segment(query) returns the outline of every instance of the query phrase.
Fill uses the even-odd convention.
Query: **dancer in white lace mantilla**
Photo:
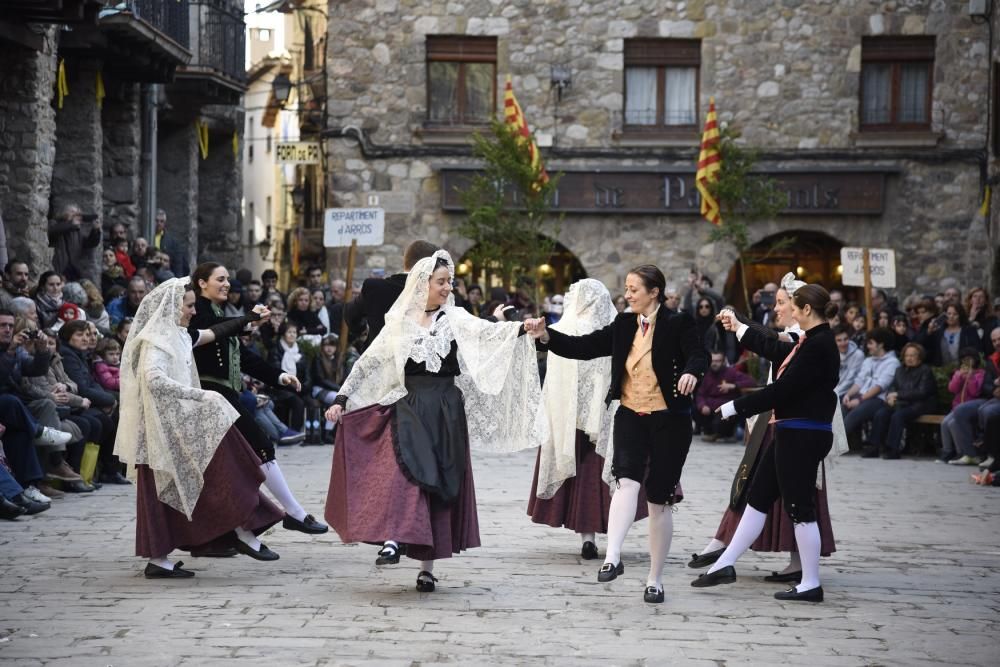
[[[419,260],[409,273],[403,291],[386,316],[384,328],[357,361],[326,418],[342,422],[338,430],[325,516],[344,541],[383,544],[376,565],[395,564],[403,554],[422,562],[416,588],[424,593],[434,590],[433,562],[480,544],[473,478],[469,458],[470,447],[485,451],[510,452],[537,445],[547,434],[534,346],[520,323],[490,323],[454,306],[451,292],[455,268],[447,251],[437,251],[432,257]]]

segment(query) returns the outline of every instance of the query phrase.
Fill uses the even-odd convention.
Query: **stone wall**
[[[172,235],[186,252],[191,266],[195,266],[198,238],[198,211],[199,193],[198,162],[200,158],[196,131],[193,124],[170,125],[161,122],[158,142],[157,187],[157,208],[162,208],[167,214],[167,233]]]
[[[106,96],[103,102],[101,121],[103,132],[103,191],[104,225],[106,230],[116,223],[124,223],[132,238],[143,233],[140,228],[140,206],[142,135],[142,109],[139,84],[118,82],[105,76]]]
[[[988,282],[991,266],[985,229],[972,223],[977,205],[980,168],[976,158],[986,139],[987,28],[969,21],[966,4],[933,0],[797,0],[639,1],[624,5],[607,0],[580,0],[564,3],[497,3],[486,0],[354,0],[331,5],[328,46],[329,127],[364,127],[374,143],[393,150],[392,159],[366,158],[353,140],[333,139],[327,145],[332,198],[343,206],[364,205],[368,191],[385,190],[412,193],[416,204],[411,212],[387,214],[386,246],[361,251],[361,266],[399,268],[401,247],[412,238],[426,237],[462,254],[470,243],[453,232],[457,218],[440,210],[439,169],[471,162],[460,150],[428,158],[420,151],[437,141],[426,129],[425,39],[430,33],[498,36],[498,101],[506,73],[512,73],[516,95],[534,131],[553,136],[553,149],[542,149],[550,169],[693,166],[698,138],[641,146],[621,135],[625,37],[701,38],[700,124],[710,96],[715,96],[720,120],[738,125],[747,144],[776,155],[768,166],[814,171],[850,167],[883,167],[898,170],[888,181],[884,214],[875,217],[787,216],[752,227],[752,241],[783,231],[820,230],[847,245],[888,245],[896,250],[899,291],[931,291],[949,284],[966,286]],[[567,216],[558,240],[577,255],[590,276],[618,285],[628,267],[642,260],[659,262],[674,282],[683,281],[692,262],[721,280],[732,266],[733,252],[708,242],[709,225],[693,216]],[[857,133],[862,36],[937,35],[932,114],[936,146],[862,146]],[[552,64],[569,64],[573,82],[560,103],[548,83]]]
[[[50,266],[52,252],[48,247],[47,228],[50,186],[55,155],[55,113],[52,102],[56,72],[56,27],[46,29],[43,51],[35,52],[7,42],[0,41],[0,112],[0,206],[7,238],[9,257],[27,261],[34,277]]]
[[[240,199],[236,196],[220,196],[220,193],[242,193],[242,177],[241,160],[232,153],[232,130],[210,133],[210,150],[208,158],[200,161],[199,168],[198,228],[199,261],[214,261],[237,269],[242,263]]]

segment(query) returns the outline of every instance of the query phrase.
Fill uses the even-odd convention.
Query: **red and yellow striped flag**
[[[720,139],[714,103],[714,98],[710,98],[709,110],[707,114],[701,144],[696,175],[696,185],[701,197],[701,214],[705,219],[713,224],[718,225],[722,222],[719,202],[710,190],[710,184],[718,182],[722,161],[719,145]]]
[[[538,190],[549,181],[549,177],[542,163],[539,150],[532,138],[522,111],[514,95],[510,74],[506,80],[504,100],[505,116],[505,122],[510,126],[512,131],[519,136],[519,142],[527,142],[531,165],[538,175],[534,188]]]

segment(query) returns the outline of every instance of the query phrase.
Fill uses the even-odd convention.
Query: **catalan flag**
[[[709,110],[707,114],[701,143],[696,175],[696,185],[701,197],[701,213],[704,218],[713,224],[718,225],[722,223],[719,202],[710,189],[710,185],[718,181],[722,160],[719,146],[720,139],[714,103],[714,98],[710,98]]]
[[[549,177],[542,163],[539,150],[532,138],[522,111],[514,95],[510,74],[506,80],[504,100],[505,114],[505,122],[510,126],[512,131],[519,136],[521,142],[526,142],[529,149],[530,161],[538,176],[537,180],[533,187],[537,190],[549,181]]]

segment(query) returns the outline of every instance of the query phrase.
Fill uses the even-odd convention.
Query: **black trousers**
[[[654,504],[673,504],[675,500],[675,489],[680,480],[682,469],[692,441],[692,422],[690,413],[672,413],[667,410],[641,415],[621,405],[616,413],[614,427],[614,451],[612,465],[612,475],[617,479],[625,478],[640,482],[644,480],[645,490],[648,501]]]
[[[264,464],[276,459],[274,445],[257,424],[253,416],[241,403],[239,394],[230,387],[209,381],[202,381],[202,390],[213,391],[222,395],[239,413],[239,417],[234,425],[249,443],[254,451]]]
[[[775,428],[775,444],[765,451],[751,482],[747,503],[759,512],[766,513],[778,498],[782,499],[784,509],[794,523],[816,522],[816,482],[819,465],[832,448],[833,432],[815,430]]]
[[[737,421],[733,419],[723,419],[720,413],[714,411],[708,415],[704,415],[697,411],[693,413],[694,420],[705,435],[714,435],[722,437],[731,437],[735,431]]]

